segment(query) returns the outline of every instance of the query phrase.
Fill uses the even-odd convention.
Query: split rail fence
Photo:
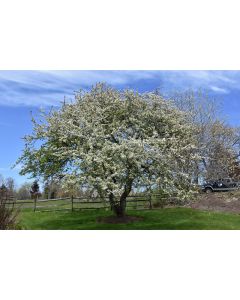
[[[104,200],[97,198],[91,199],[84,197],[75,197],[71,197],[52,199],[39,199],[21,200],[17,200],[12,197],[12,198],[7,199],[7,205],[16,208],[33,210],[34,212],[39,211],[49,211],[68,210],[73,211],[78,210],[82,210],[101,209],[110,210],[111,208],[109,201],[106,197]],[[138,209],[151,209],[156,206],[160,207],[170,200],[167,197],[159,194],[147,194],[143,195],[134,195],[127,197],[126,208],[127,210]]]

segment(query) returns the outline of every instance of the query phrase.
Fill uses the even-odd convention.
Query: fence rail
[[[79,210],[104,209],[107,210],[111,208],[108,198],[101,199],[99,198],[71,197],[60,198],[52,199],[37,199],[17,200],[11,197],[12,198],[7,199],[6,204],[18,208],[27,209],[31,209],[34,211],[65,210],[72,210],[70,211]],[[143,195],[132,195],[127,197],[126,205],[126,209],[152,209],[156,203],[164,203],[170,199],[170,198],[161,194],[145,194]],[[174,197],[171,198],[174,199]]]

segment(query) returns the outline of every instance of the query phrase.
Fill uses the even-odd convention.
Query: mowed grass
[[[22,211],[19,216],[19,226],[23,229],[68,230],[105,230],[109,229],[118,230],[177,230],[197,230],[202,229],[215,230],[220,229],[224,230],[233,229],[240,229],[240,215],[227,213],[212,212],[195,210],[188,208],[167,208],[163,209],[128,211],[128,215],[135,216],[140,216],[144,218],[142,220],[127,224],[112,224],[100,223],[96,220],[100,217],[113,215],[111,211],[98,210],[84,211],[62,211],[42,212]]]

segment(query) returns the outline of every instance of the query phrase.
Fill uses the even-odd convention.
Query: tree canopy
[[[47,113],[42,113],[41,120],[33,119],[33,133],[25,137],[25,148],[22,155],[18,161],[22,166],[21,175],[31,173],[33,177],[60,178],[67,188],[75,185],[84,186],[97,190],[100,196],[108,196],[114,211],[119,215],[124,214],[126,198],[134,187],[141,186],[149,189],[157,185],[168,192],[187,194],[192,175],[192,169],[197,156],[193,126],[188,120],[186,113],[177,108],[171,101],[165,100],[162,96],[152,93],[140,94],[130,90],[120,91],[103,84],[98,84],[89,91],[76,93],[74,103],[65,103],[59,108]]]

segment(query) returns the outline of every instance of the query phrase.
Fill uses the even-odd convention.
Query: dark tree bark
[[[120,200],[118,201],[115,200],[114,197],[113,193],[110,193],[109,198],[110,204],[113,211],[116,215],[118,217],[124,217],[126,212],[126,200],[128,195],[130,194],[132,187],[133,180],[129,180],[125,186],[124,191],[120,197]]]

